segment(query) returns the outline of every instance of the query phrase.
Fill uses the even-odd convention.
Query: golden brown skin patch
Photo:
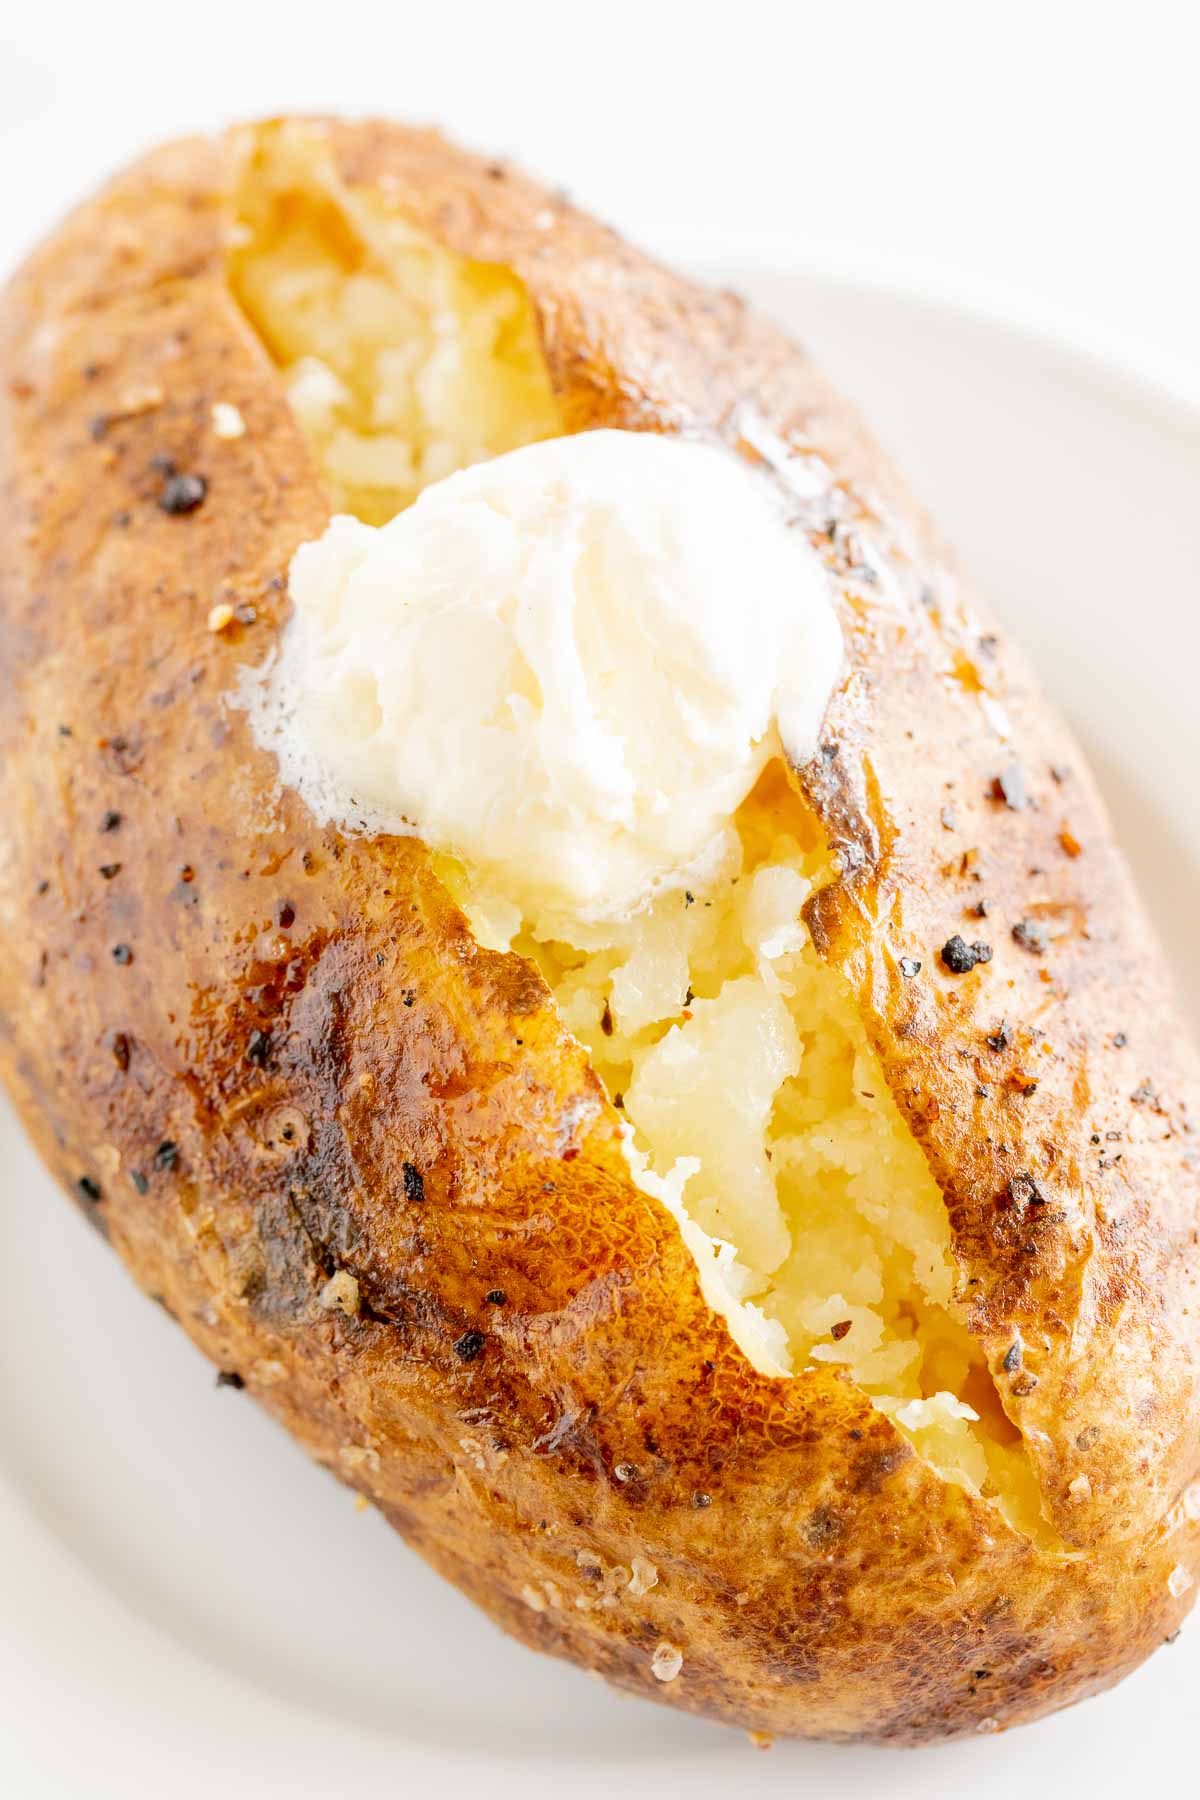
[[[1200,1560],[1197,1328],[1197,1073],[1158,953],[1077,748],[961,585],[942,547],[857,421],[793,345],[736,300],[674,278],[539,186],[415,130],[334,122],[321,128],[345,182],[385,186],[390,205],[447,248],[513,268],[529,288],[566,424],[698,433],[762,453],[764,426],[828,477],[798,510],[840,578],[850,671],[802,786],[842,861],[843,878],[809,908],[818,949],[851,980],[889,1083],[947,1198],[965,1312],[1033,1462],[1061,1551],[1034,1548],[985,1503],[941,1482],[882,1413],[826,1364],[781,1382],[756,1373],[706,1306],[673,1222],[629,1180],[613,1111],[530,966],[477,948],[412,841],[349,839],[315,825],[221,697],[276,641],[292,552],[324,529],[328,502],[269,359],[229,296],[224,263],[233,142],[200,139],[159,149],[75,213],[8,287],[0,314],[0,749],[6,780],[0,868],[0,1069],[49,1166],[195,1342],[510,1632],[645,1695],[763,1732],[915,1742],[1007,1726],[1106,1687],[1178,1628]],[[992,959],[956,975],[939,955],[953,935],[992,946]],[[357,1311],[320,1300],[338,1270],[357,1282]],[[246,435],[214,437],[212,403],[237,406]],[[651,1669],[660,1644],[683,1652],[673,1681]],[[223,631],[205,628],[219,602],[243,609]],[[628,1585],[635,1556],[655,1566],[657,1583]]]

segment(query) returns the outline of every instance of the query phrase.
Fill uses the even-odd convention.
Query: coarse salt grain
[[[658,1584],[658,1571],[654,1564],[639,1556],[632,1558],[632,1572],[628,1585],[628,1590],[635,1598],[642,1596]]]
[[[1193,1586],[1193,1577],[1182,1564],[1178,1564],[1172,1569],[1167,1582],[1168,1590],[1173,1598],[1179,1598]]]
[[[212,428],[215,436],[221,439],[230,440],[242,437],[246,430],[244,419],[236,406],[226,402],[215,402],[211,410]]]
[[[360,1302],[359,1284],[356,1278],[343,1269],[330,1277],[321,1290],[318,1302],[322,1309],[329,1311],[340,1310],[348,1317],[354,1317],[358,1314]]]
[[[684,1659],[681,1650],[664,1640],[657,1645],[651,1659],[651,1671],[660,1682],[668,1683],[677,1678],[682,1668]]]
[[[338,1453],[338,1458],[343,1467],[350,1469],[366,1468],[377,1473],[381,1465],[379,1454],[372,1446],[348,1445],[341,1448]]]
[[[1078,1504],[1085,1502],[1092,1497],[1092,1489],[1090,1480],[1086,1473],[1081,1473],[1072,1480],[1068,1487],[1068,1493],[1072,1501]]]
[[[521,1597],[525,1604],[533,1611],[537,1613],[544,1613],[547,1608],[547,1602],[544,1596],[530,1584],[525,1584],[521,1590]]]
[[[211,632],[218,633],[227,628],[234,618],[234,609],[229,603],[221,603],[214,606],[208,614],[207,625]]]

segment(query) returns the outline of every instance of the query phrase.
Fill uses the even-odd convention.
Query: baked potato
[[[45,1161],[135,1276],[208,1356],[507,1631],[640,1694],[763,1733],[914,1743],[1006,1727],[1105,1688],[1179,1628],[1200,1566],[1197,1067],[1154,941],[1079,751],[859,422],[792,343],[737,300],[668,274],[551,191],[426,133],[379,122],[281,121],[159,148],[74,213],[12,279],[0,308],[0,731],[7,797],[0,842],[0,1070]],[[499,932],[464,863],[411,837],[321,823],[256,738],[239,687],[270,662],[289,614],[288,566],[339,510],[378,525],[457,467],[600,426],[721,443],[774,484],[834,583],[847,660],[811,761],[772,760],[736,814],[739,865],[701,897],[655,908],[609,942],[547,940],[521,919]],[[785,1008],[795,1054],[772,1073],[754,1049],[766,1005]],[[663,1171],[691,1149],[715,1176],[693,1207]],[[765,906],[789,964],[784,990],[758,981]],[[671,998],[634,1005],[666,968]]]

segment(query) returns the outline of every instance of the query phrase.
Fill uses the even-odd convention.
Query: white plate
[[[1194,1629],[1111,1695],[1024,1731],[916,1755],[784,1744],[761,1756],[739,1735],[611,1694],[599,1682],[508,1643],[234,1391],[214,1389],[212,1372],[159,1310],[135,1295],[115,1260],[51,1187],[5,1112],[0,1114],[3,1382],[0,1393],[0,1791],[11,1797],[193,1795],[408,1793],[423,1779],[504,1796],[548,1791],[636,1796],[794,1793],[993,1800],[1029,1785],[1118,1793],[1134,1769],[1145,1792],[1190,1766],[1200,1633]],[[1200,854],[1200,708],[1192,693],[1200,646],[1200,409],[1059,342],[939,303],[825,276],[762,270],[731,279],[797,331],[866,408],[1009,625],[1019,632],[1088,746],[1194,1014],[1200,1016],[1200,969],[1193,922]]]

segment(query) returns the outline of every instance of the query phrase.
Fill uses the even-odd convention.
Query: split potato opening
[[[628,1127],[630,1165],[639,1184],[672,1211],[696,1260],[705,1296],[759,1369],[784,1378],[818,1363],[842,1368],[945,1479],[995,1502],[1018,1531],[1048,1538],[1032,1468],[976,1342],[961,1320],[945,1201],[891,1095],[846,982],[818,956],[800,917],[807,896],[838,873],[819,824],[781,757],[769,764],[734,817],[736,852],[704,890],[666,892],[633,919],[543,938],[504,892],[488,891],[459,858],[440,856],[439,871],[482,943],[530,958],[543,973],[565,1026],[582,1044]],[[229,269],[234,295],[273,358],[338,509],[382,525],[433,482],[469,464],[563,431],[528,294],[511,270],[458,258],[413,230],[381,191],[341,187],[316,134],[304,126],[274,126],[257,133],[244,162]]]

